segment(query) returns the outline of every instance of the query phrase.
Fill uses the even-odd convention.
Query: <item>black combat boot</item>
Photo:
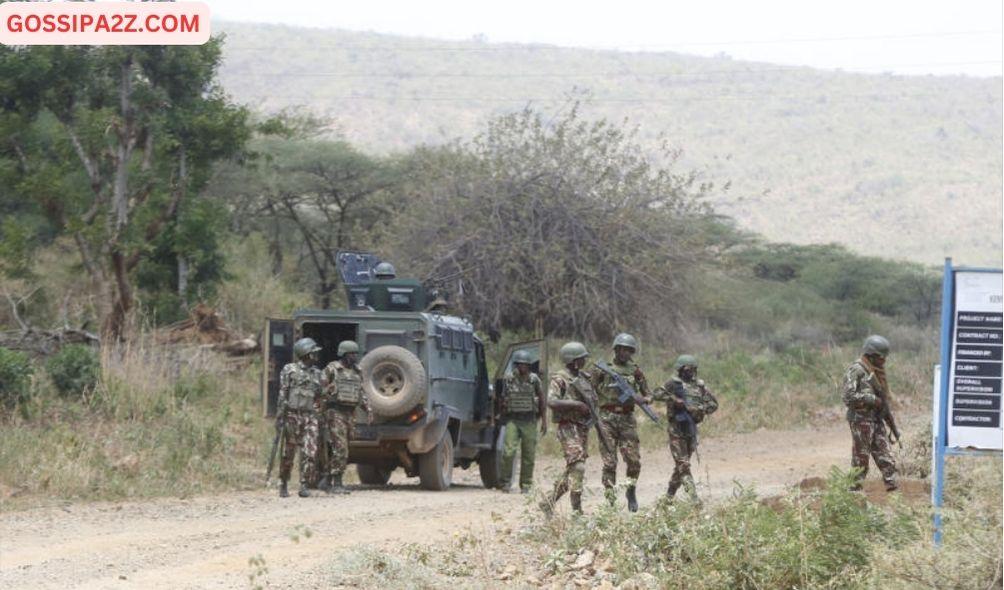
[[[666,494],[669,499],[673,499],[680,485],[674,482],[670,482],[668,486]]]
[[[332,489],[331,488],[331,484],[327,475],[326,475],[318,482],[317,489],[331,494]]]
[[[310,493],[306,482],[301,482],[300,488],[298,492],[299,497],[306,498],[310,496]]]
[[[281,480],[279,488],[279,498],[288,498],[289,496],[288,488],[286,480]]]
[[[636,490],[635,486],[628,486],[626,489],[626,495],[628,506],[628,510],[631,512],[638,512],[638,504],[636,496]]]
[[[333,484],[329,488],[328,492],[335,494],[346,494],[350,493],[348,489],[343,485],[343,474],[340,473],[333,476]]]
[[[580,515],[584,512],[582,511],[581,498],[581,492],[570,492],[570,500],[573,512],[574,513]]]

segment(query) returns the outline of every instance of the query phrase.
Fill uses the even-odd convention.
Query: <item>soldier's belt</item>
[[[299,408],[287,407],[286,411],[287,413],[306,414],[312,414],[317,412],[314,408]]]
[[[611,405],[604,405],[600,406],[601,410],[617,414],[631,414],[635,408],[632,406],[628,407],[617,404],[613,404]]]
[[[511,413],[507,413],[504,417],[505,420],[530,421],[533,421],[537,419],[537,412],[513,412]]]
[[[354,411],[357,406],[353,404],[347,404],[339,402],[333,401],[328,401],[325,405],[325,410],[331,410]]]

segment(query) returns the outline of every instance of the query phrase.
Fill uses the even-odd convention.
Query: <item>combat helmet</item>
[[[890,345],[887,339],[879,335],[871,335],[866,338],[863,345],[862,352],[863,355],[874,354],[885,358],[890,352]]]
[[[396,269],[390,262],[381,262],[375,266],[373,270],[374,276],[378,279],[394,279],[396,276]]]
[[[320,351],[323,349],[311,338],[305,337],[295,341],[293,349],[295,358],[298,360],[312,353]]]
[[[529,352],[525,350],[519,350],[514,353],[513,358],[513,364],[524,364],[529,365],[533,363],[532,358]]]
[[[685,366],[692,366],[696,368],[698,367],[698,363],[697,359],[692,355],[686,354],[682,354],[677,357],[674,366],[674,370],[677,371]]]
[[[629,333],[620,333],[615,338],[612,345],[612,349],[621,346],[632,349],[636,352],[638,351],[638,346],[637,339]]]
[[[567,343],[562,346],[559,352],[559,355],[563,364],[567,365],[577,359],[588,357],[589,353],[585,346],[579,342],[572,341]]]
[[[349,340],[345,340],[340,342],[337,349],[337,355],[340,357],[347,353],[358,353],[360,349],[358,345],[355,341]]]

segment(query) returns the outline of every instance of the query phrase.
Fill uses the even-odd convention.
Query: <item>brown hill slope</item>
[[[719,210],[735,217],[741,225],[774,240],[802,243],[840,242],[859,252],[936,264],[947,254],[966,264],[997,264],[1002,250],[1002,102],[1001,79],[857,74],[662,53],[635,53],[416,39],[378,34],[224,22],[217,27],[228,34],[221,80],[235,99],[267,112],[298,105],[335,118],[346,137],[366,148],[382,152],[473,135],[489,116],[533,104],[545,110],[561,108],[574,88],[589,91],[585,115],[628,121],[639,126],[639,139],[654,146],[661,136],[684,150],[683,165],[704,169],[712,180],[732,180],[732,189],[718,198]]]

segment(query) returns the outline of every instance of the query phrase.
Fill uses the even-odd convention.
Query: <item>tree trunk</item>
[[[134,304],[132,288],[129,282],[127,265],[124,254],[115,246],[110,256],[114,279],[114,286],[111,290],[113,295],[111,312],[106,318],[103,330],[106,342],[112,339],[119,341],[124,340],[126,319]]]
[[[177,292],[183,307],[187,305],[188,275],[189,273],[189,267],[187,258],[179,254],[177,257]]]

